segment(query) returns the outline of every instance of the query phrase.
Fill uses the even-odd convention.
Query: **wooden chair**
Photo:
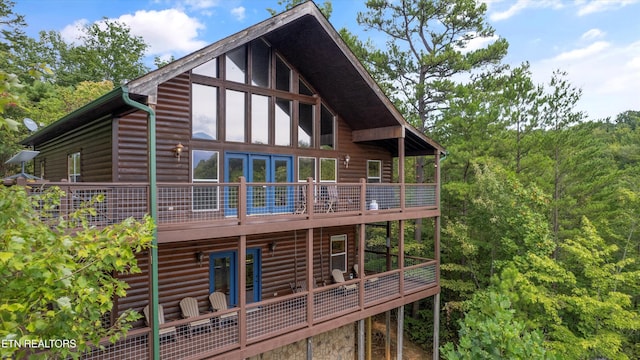
[[[333,269],[332,272],[332,276],[335,283],[345,283],[345,280],[342,271],[338,269]],[[358,285],[356,284],[352,284],[348,285],[342,285],[341,288],[345,290],[353,290],[357,289]]]
[[[299,195],[297,199],[298,203],[296,209],[295,214],[302,214],[306,213],[307,209],[307,187],[305,186],[301,186],[298,190]]]
[[[175,342],[177,333],[176,327],[171,327],[159,328],[159,334],[160,338],[169,338]],[[164,315],[163,306],[159,304],[158,307],[158,320],[160,326],[165,323]],[[151,325],[149,310],[149,305],[144,307],[143,312],[144,313],[147,326]]]
[[[183,318],[188,318],[197,317],[200,315],[198,305],[197,299],[190,297],[185,297],[179,303]],[[191,322],[188,324],[190,332],[190,335],[194,330],[210,329],[211,324],[210,319],[202,319]]]
[[[225,293],[219,292],[214,292],[209,295],[209,299],[211,306],[214,311],[226,310],[228,307]],[[218,317],[218,324],[225,323],[232,321],[237,319],[237,311],[232,313],[224,314]]]
[[[358,265],[357,263],[353,265],[353,269],[356,276],[356,277],[360,278],[362,275],[362,277],[366,277],[366,275],[363,268],[361,276],[358,269]],[[378,280],[380,278],[376,277],[374,277],[369,279],[368,278],[367,282],[374,282]]]
[[[327,186],[327,192],[326,211],[327,213],[331,212],[335,212],[334,205],[335,207],[338,202],[339,197],[337,185],[330,185],[332,186]]]

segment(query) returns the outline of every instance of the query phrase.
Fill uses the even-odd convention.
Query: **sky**
[[[486,21],[495,29],[495,34],[509,41],[509,53],[503,61],[515,67],[525,62],[530,63],[534,83],[548,84],[554,70],[566,71],[571,85],[582,90],[582,98],[576,107],[576,111],[584,111],[592,120],[613,117],[626,110],[640,110],[640,0],[479,0],[487,5]],[[27,34],[36,38],[39,31],[59,30],[66,41],[75,41],[80,26],[107,18],[127,24],[134,35],[142,36],[149,46],[148,53],[149,59],[158,56],[179,58],[270,17],[267,7],[280,12],[284,8],[275,0],[15,0],[14,12],[24,15],[28,25]],[[357,13],[366,11],[365,0],[331,0],[333,10],[330,21],[336,29],[345,27],[364,41],[370,38],[377,47],[385,47],[385,39],[379,34],[366,31],[356,23]]]

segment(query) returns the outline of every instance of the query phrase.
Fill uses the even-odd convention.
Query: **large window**
[[[270,49],[266,43],[260,39],[251,43],[251,85],[263,87],[269,87],[269,83],[270,57]]]
[[[245,142],[245,97],[246,93],[232,90],[226,90],[226,141]]]
[[[192,181],[198,185],[193,185],[192,197],[193,195],[192,209],[195,211],[218,210],[219,189],[217,184],[219,179],[218,152],[214,151],[196,150],[192,150]],[[205,185],[205,183],[215,183],[215,185]]]
[[[207,86],[193,83],[192,86],[192,90],[191,94],[192,98],[192,137],[195,139],[202,139],[213,140],[217,139],[217,88],[212,86]]]
[[[76,152],[68,155],[68,182],[81,182],[81,161],[80,152]]]
[[[284,99],[276,99],[275,116],[275,145],[287,146],[291,146],[291,101]]]
[[[334,149],[334,116],[323,104],[321,110],[320,133],[321,138],[320,141],[320,147],[323,149]]]
[[[343,272],[343,273],[347,271],[347,234],[341,235],[331,236],[331,252],[330,265],[332,270],[337,269]]]
[[[267,96],[252,94],[251,99],[251,142],[255,144],[269,144],[269,97]]]
[[[246,75],[247,71],[246,60],[246,47],[243,46],[230,51],[226,55],[226,69],[225,76],[226,80],[242,83],[246,83]]]
[[[313,140],[314,130],[314,105],[301,103],[299,105],[298,137],[298,147],[308,148],[313,147],[314,143]]]
[[[318,92],[263,39],[257,39],[247,44],[240,46],[216,58],[207,61],[193,68],[191,72],[192,124],[192,138],[202,140],[215,140],[276,146],[331,150],[335,150],[336,116],[318,97]]]

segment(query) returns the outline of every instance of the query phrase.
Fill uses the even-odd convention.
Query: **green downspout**
[[[152,322],[153,354],[153,359],[158,360],[160,347],[158,307],[159,303],[158,286],[158,265],[157,234],[157,191],[156,168],[156,120],[154,110],[148,106],[137,102],[129,98],[128,87],[122,86],[122,97],[125,103],[128,105],[148,113],[148,146],[149,150],[148,154],[149,168],[149,197],[150,215],[156,225],[156,227],[154,227],[151,251],[151,282]]]

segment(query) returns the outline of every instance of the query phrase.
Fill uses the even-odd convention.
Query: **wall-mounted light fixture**
[[[271,242],[269,245],[269,250],[271,253],[275,252],[277,245],[277,243],[275,242]]]
[[[180,142],[171,150],[173,151],[176,158],[180,161],[181,154],[184,148],[184,147]]]
[[[344,157],[344,164],[345,168],[348,168],[349,166],[350,158],[349,154],[346,154]]]
[[[201,251],[199,251],[195,253],[196,261],[198,262],[199,266],[202,266],[202,264],[205,258],[205,254]]]

